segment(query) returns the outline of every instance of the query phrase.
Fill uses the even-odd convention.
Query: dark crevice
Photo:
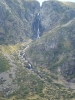
[[[32,25],[33,36],[32,37],[33,39],[41,37],[44,31],[44,27],[42,26],[41,21],[40,15],[41,14],[37,13],[34,18]]]

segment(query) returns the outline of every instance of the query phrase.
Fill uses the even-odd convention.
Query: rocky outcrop
[[[40,6],[39,2],[35,1],[36,0],[31,1],[21,0],[22,1],[14,0],[10,1],[12,0],[3,0],[3,1],[1,0],[0,3],[0,15],[1,13],[0,20],[0,41],[1,45],[3,43],[9,44],[7,43],[12,43],[23,42],[27,37],[31,38],[33,33],[32,32],[32,24],[35,14],[39,11],[40,7]]]
[[[51,1],[47,1],[43,2],[40,12],[42,26],[44,27],[45,31],[51,30],[52,29],[58,25],[60,22],[60,24],[65,23],[74,18],[75,16],[75,12],[74,14],[75,10],[75,9],[71,7],[67,6],[63,3],[58,1],[50,0]]]
[[[32,0],[33,1],[27,0],[29,1],[25,0],[20,0],[22,1],[14,0],[1,0],[0,3],[0,15],[1,13],[0,20],[0,44],[4,43],[7,44],[9,43],[14,44],[19,42],[23,42],[24,41],[28,38],[34,39],[37,38],[37,30],[38,30],[37,26],[38,26],[37,24],[39,21],[39,32],[41,37],[43,33],[54,28],[55,27],[60,23],[61,24],[68,22],[68,21],[73,19],[75,16],[75,9],[65,5],[65,4],[62,3],[57,1],[51,1],[53,0],[43,2],[42,6],[40,8],[40,5],[38,1]],[[37,22],[37,16],[39,12],[39,19],[41,19]]]
[[[67,8],[62,5],[60,5],[60,3],[56,1],[47,1],[43,3],[41,9],[40,14],[42,21],[42,25],[44,26],[45,30],[47,30],[51,29],[55,26],[56,26],[59,21],[60,21],[61,15],[61,10],[63,14],[64,13],[66,9]]]

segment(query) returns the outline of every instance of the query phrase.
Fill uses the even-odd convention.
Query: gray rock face
[[[26,38],[27,37],[31,38],[29,37],[31,37],[33,33],[32,32],[32,27],[31,29],[32,24],[35,14],[39,11],[40,7],[40,4],[36,1],[30,1],[20,0],[22,1],[14,0],[10,1],[12,0],[2,0],[4,1],[0,1],[0,16],[1,14],[0,19],[0,43],[15,43],[24,41]]]
[[[0,44],[4,43],[9,44],[7,43],[11,43],[13,44],[18,42],[22,42],[28,38],[36,38],[37,36],[37,21],[35,21],[36,17],[36,13],[37,15],[39,12],[40,16],[39,26],[40,32],[40,36],[42,36],[43,32],[45,32],[52,29],[58,25],[59,23],[62,24],[68,22],[68,21],[73,19],[75,16],[75,9],[72,8],[64,5],[64,4],[57,1],[52,1],[52,0],[44,2],[41,8],[39,3],[40,2],[38,2],[34,0],[33,1],[21,0],[22,1],[15,0],[9,1],[11,0],[1,0],[0,3],[0,15],[1,13],[0,20]],[[35,32],[33,26],[34,26],[36,30]]]
[[[56,25],[60,19],[61,18],[61,14],[59,12],[59,8],[61,10],[63,7],[58,3],[54,1],[48,1],[44,2],[41,9],[40,14],[42,20],[42,24],[46,30],[52,29],[55,25],[56,27]],[[65,9],[64,7],[63,11],[63,13]],[[60,10],[60,12],[61,12],[61,11]]]
[[[52,1],[47,1],[43,2],[40,12],[41,20],[43,28],[44,26],[45,31],[51,30],[52,29],[58,25],[60,23],[65,23],[74,18],[75,16],[75,9],[73,9],[67,6],[62,3],[57,1],[54,1],[50,0]]]

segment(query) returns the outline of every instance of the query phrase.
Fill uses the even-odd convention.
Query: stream
[[[42,75],[41,75],[40,71],[35,71],[35,68],[34,70],[33,66],[29,60],[27,59],[26,55],[25,51],[26,53],[26,51],[29,47],[29,45],[27,45],[24,50],[23,49],[20,53],[21,58],[19,58],[23,61],[21,62],[26,62],[27,63],[27,67],[25,64],[24,67],[26,68],[30,71],[37,75],[39,78],[43,79]]]
[[[27,45],[24,50],[20,52],[20,56],[23,58],[26,63],[28,63],[28,67],[25,68],[27,68],[32,71],[33,71],[33,66],[32,65],[28,60],[26,56],[25,50],[26,51],[29,47],[29,45]]]

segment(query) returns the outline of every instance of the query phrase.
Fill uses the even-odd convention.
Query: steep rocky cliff
[[[34,0],[30,1],[24,0],[19,1],[17,0],[1,0],[0,3],[0,15],[1,13],[0,20],[0,44],[4,43],[6,44],[10,43],[12,44],[25,41],[27,37],[32,39],[37,38],[37,30],[38,24],[36,15],[37,16],[39,12],[40,17],[39,24],[39,28],[40,34],[41,37],[45,30],[46,31],[53,29],[57,25],[60,23],[60,24],[65,23],[74,18],[75,16],[75,9],[69,6],[69,5],[67,6],[63,3],[56,1],[52,1],[52,0],[44,2],[40,8],[40,6],[39,2],[38,2]]]
[[[1,0],[0,3],[0,16],[1,14],[0,19],[0,44],[3,43],[10,43],[14,44],[12,43],[23,42],[27,37],[30,38],[31,38],[33,34],[32,31],[32,24],[34,17],[37,12],[39,12],[40,8],[40,6],[39,2],[38,2],[34,0],[30,1],[24,0],[19,1],[21,0]]]
[[[44,26],[45,31],[50,30],[57,26],[57,25],[61,23],[62,25],[62,23],[66,23],[67,22],[75,17],[75,9],[69,6],[66,6],[66,4],[61,2],[50,0],[51,1],[47,1],[43,2],[40,12],[41,20],[43,28]]]

